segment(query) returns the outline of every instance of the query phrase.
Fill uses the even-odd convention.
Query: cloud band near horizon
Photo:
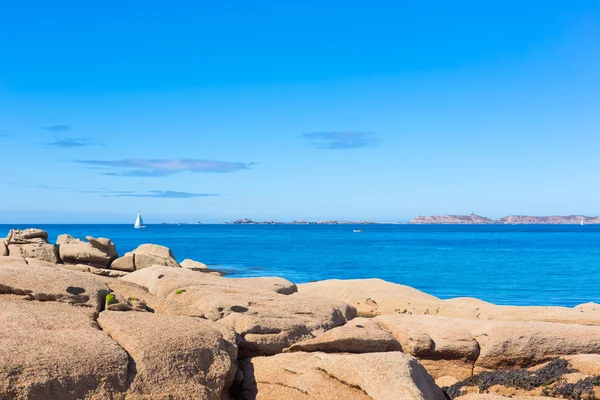
[[[124,170],[119,172],[104,172],[103,175],[114,176],[139,177],[159,177],[171,175],[183,172],[206,173],[230,173],[250,169],[255,163],[234,162],[196,159],[126,159],[113,161],[99,160],[76,160],[77,163],[98,167],[103,167],[107,169],[119,169]]]
[[[353,131],[334,131],[332,132],[321,132],[307,133],[302,135],[303,138],[309,141],[310,145],[316,148],[337,150],[342,149],[350,149],[370,147],[376,145],[378,141],[375,135],[367,132]]]

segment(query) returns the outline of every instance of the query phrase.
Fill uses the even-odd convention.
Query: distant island
[[[255,224],[266,225],[285,224],[292,225],[356,225],[379,224],[383,224],[382,222],[366,221],[347,221],[333,220],[311,221],[297,220],[289,222],[280,222],[272,220],[262,221],[255,221],[247,218],[243,218],[230,222],[223,222],[220,224],[243,225],[251,225]],[[389,222],[390,224],[394,224],[394,222]]]
[[[449,225],[456,224],[475,224],[479,225],[488,224],[503,224],[507,225],[538,224],[577,225],[581,224],[588,225],[593,225],[600,224],[600,217],[596,217],[579,215],[557,216],[542,216],[514,215],[506,216],[496,220],[475,214],[468,215],[450,215],[428,216],[419,216],[409,221],[408,224],[445,224]],[[234,221],[221,222],[216,224],[225,225],[377,225],[388,225],[407,224],[407,222],[381,222],[365,220],[355,221],[333,220],[320,220],[316,221],[296,220],[288,222],[271,220],[258,221],[247,218],[241,218]],[[192,225],[185,222],[174,223],[161,222],[160,225]],[[199,221],[192,224],[201,226],[203,223]]]
[[[559,216],[541,216],[511,215],[495,220],[474,214],[469,215],[454,215],[432,216],[420,216],[409,221],[409,224],[511,224],[579,224],[600,224],[600,217],[592,217],[579,215]]]

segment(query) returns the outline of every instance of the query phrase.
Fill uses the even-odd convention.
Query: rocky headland
[[[228,278],[217,275],[200,262],[189,259],[179,263],[168,248],[148,243],[120,256],[110,239],[87,237],[85,241],[62,234],[54,245],[43,230],[12,230],[0,246],[0,399],[323,399],[442,400],[551,399],[592,399],[600,396],[600,304],[590,303],[571,308],[499,306],[469,297],[443,300],[406,286],[375,279],[322,281],[298,285],[281,278]]]
[[[600,217],[592,217],[579,215],[559,216],[541,216],[511,215],[495,220],[474,214],[469,215],[454,215],[432,216],[419,216],[408,222],[411,224],[512,224],[510,225],[520,224],[581,224],[582,220],[586,224],[600,224]]]

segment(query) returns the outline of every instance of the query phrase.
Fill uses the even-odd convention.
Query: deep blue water
[[[60,233],[68,233],[76,237],[89,235],[107,237],[113,240],[121,254],[143,243],[153,243],[170,247],[178,261],[189,258],[226,270],[233,276],[280,276],[297,283],[334,278],[364,278],[375,277],[411,286],[442,298],[469,296],[500,304],[529,305],[558,305],[571,306],[590,301],[600,302],[600,226],[530,225],[375,225],[362,226],[286,225],[154,225],[136,231],[131,225],[37,225],[48,232],[53,242]],[[10,229],[28,227],[0,225],[0,235],[4,236]],[[363,229],[365,233],[352,233],[357,228]]]

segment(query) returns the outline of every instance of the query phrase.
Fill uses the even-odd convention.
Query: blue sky
[[[380,221],[405,221],[419,214],[476,213],[496,218],[509,214],[600,214],[600,190],[594,180],[600,168],[600,3],[592,1],[414,2],[300,2],[152,2],[148,1],[62,2],[28,1],[5,3],[0,19],[0,188],[0,223],[130,222],[141,209],[147,222],[174,221],[214,222],[245,217],[256,219],[370,219]]]

